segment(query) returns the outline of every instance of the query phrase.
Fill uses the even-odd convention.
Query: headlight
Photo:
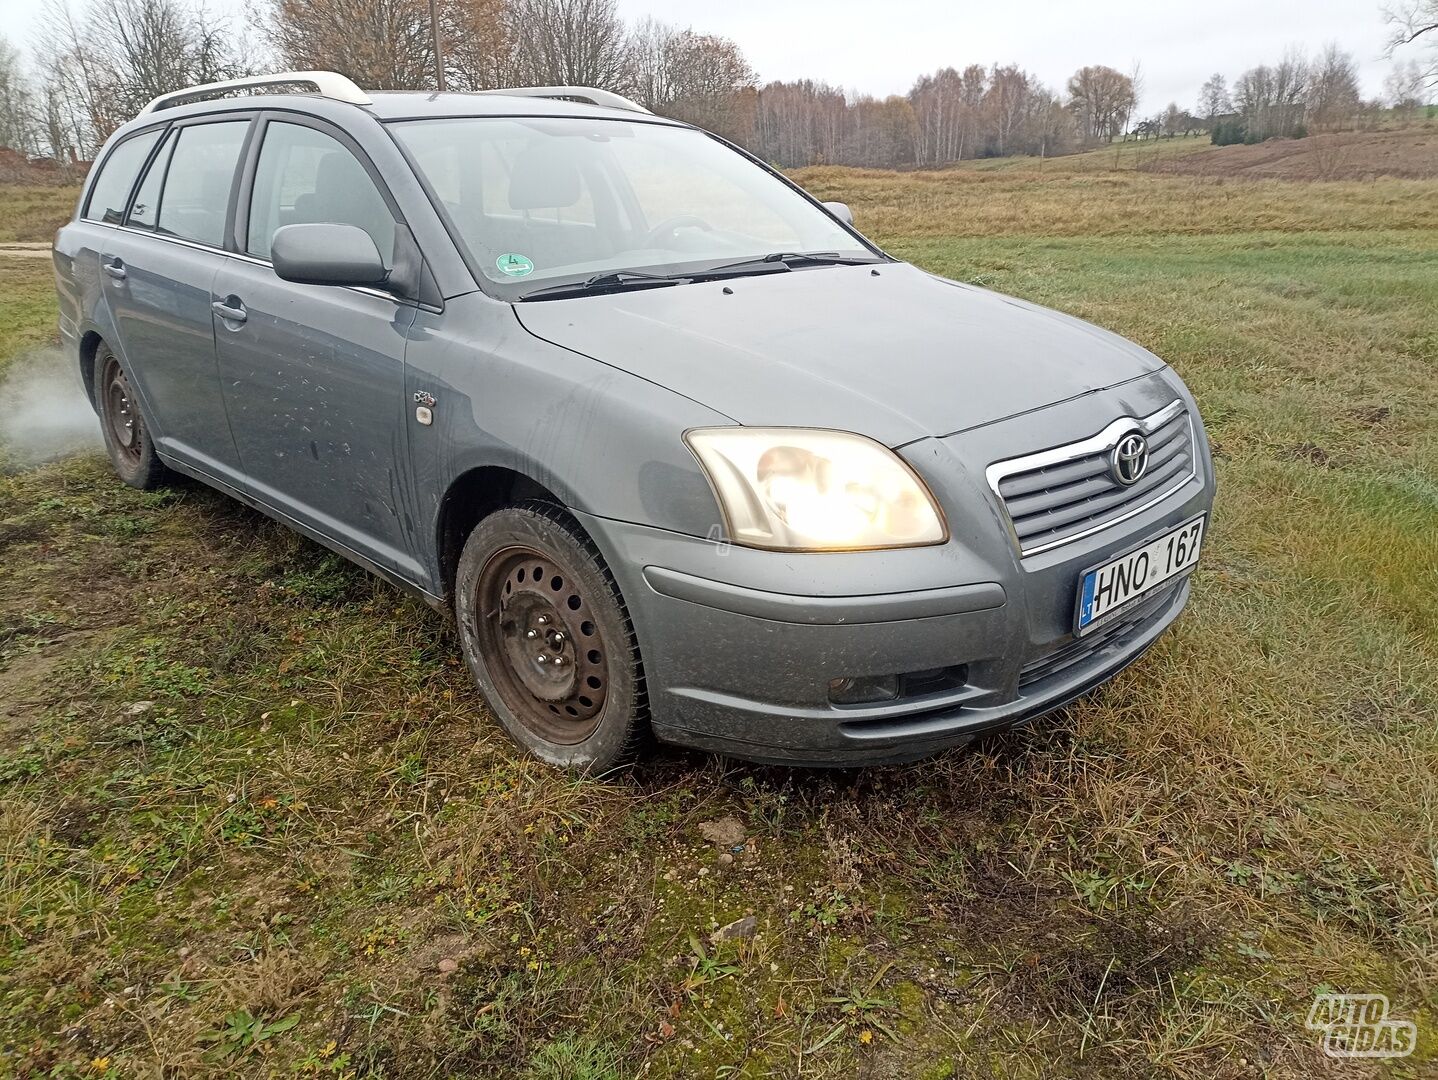
[[[690,430],[684,437],[707,474],[725,516],[730,539],[744,545],[780,550],[852,550],[925,545],[944,542],[947,534],[941,514],[922,482],[894,452],[868,438],[847,432],[803,429],[726,427]]]

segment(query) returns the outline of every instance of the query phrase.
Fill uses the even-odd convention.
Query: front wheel
[[[464,548],[457,571],[455,610],[465,661],[493,712],[512,739],[548,763],[584,772],[602,772],[635,756],[649,733],[643,673],[637,642],[619,591],[592,542],[560,509],[545,503],[528,503],[498,510],[477,524]]]
[[[115,471],[126,484],[144,490],[154,489],[166,481],[168,470],[156,454],[152,439],[140,412],[128,374],[110,348],[102,343],[96,355],[94,394],[106,448]]]

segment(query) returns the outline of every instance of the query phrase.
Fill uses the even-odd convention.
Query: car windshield
[[[474,263],[506,296],[517,297],[557,285],[628,271],[679,276],[720,268],[777,255],[821,253],[836,260],[876,260],[882,257],[782,181],[702,131],[659,123],[552,117],[460,117],[396,122],[391,126],[445,210]],[[637,274],[621,282],[606,277],[605,286],[660,284]],[[789,264],[776,261],[758,264],[777,271]]]

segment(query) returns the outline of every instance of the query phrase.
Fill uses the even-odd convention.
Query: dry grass
[[[1438,1006],[1438,485],[1438,184],[1214,185],[1135,174],[1061,173],[1049,164],[906,176],[821,169],[803,181],[856,207],[861,227],[918,264],[1076,312],[1135,338],[1170,359],[1197,393],[1216,443],[1221,494],[1190,612],[1148,657],[1097,696],[1025,731],[918,766],[837,775],[745,767],[674,753],[605,781],[571,781],[517,756],[475,703],[446,626],[433,613],[217,495],[190,485],[154,496],[124,489],[91,457],[0,477],[0,848],[5,852],[0,1069],[18,1075],[268,1074],[614,1076],[1358,1076],[1321,1056],[1302,1019],[1320,987],[1389,993],[1397,1015],[1419,1022],[1419,1055],[1384,1075],[1431,1074]],[[34,309],[14,322],[0,355],[44,334],[46,264],[25,265]],[[733,814],[748,834],[739,852],[716,849],[697,825]],[[756,937],[714,945],[711,931],[752,912]]]
[[[56,230],[73,215],[79,194],[79,185],[37,186],[0,183],[0,243],[29,242],[52,242]]]
[[[1432,181],[1337,182],[1317,184],[1153,176],[1136,172],[1064,171],[1064,159],[1054,159],[1043,172],[1022,170],[984,171],[965,169],[907,173],[817,167],[795,171],[794,178],[821,198],[846,200],[868,232],[890,244],[895,238],[1179,236],[1243,233],[1301,233],[1343,230],[1419,230],[1430,233],[1438,226],[1438,209]]]

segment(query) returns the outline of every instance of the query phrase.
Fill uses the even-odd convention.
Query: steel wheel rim
[[[493,554],[482,569],[476,585],[475,633],[502,702],[524,727],[548,742],[572,746],[591,737],[600,724],[609,687],[608,651],[582,583],[553,557],[532,548],[512,547]]]
[[[106,406],[106,419],[114,443],[120,454],[131,460],[138,460],[141,452],[141,422],[134,403],[133,393],[125,373],[112,355],[107,359],[102,383]]]

